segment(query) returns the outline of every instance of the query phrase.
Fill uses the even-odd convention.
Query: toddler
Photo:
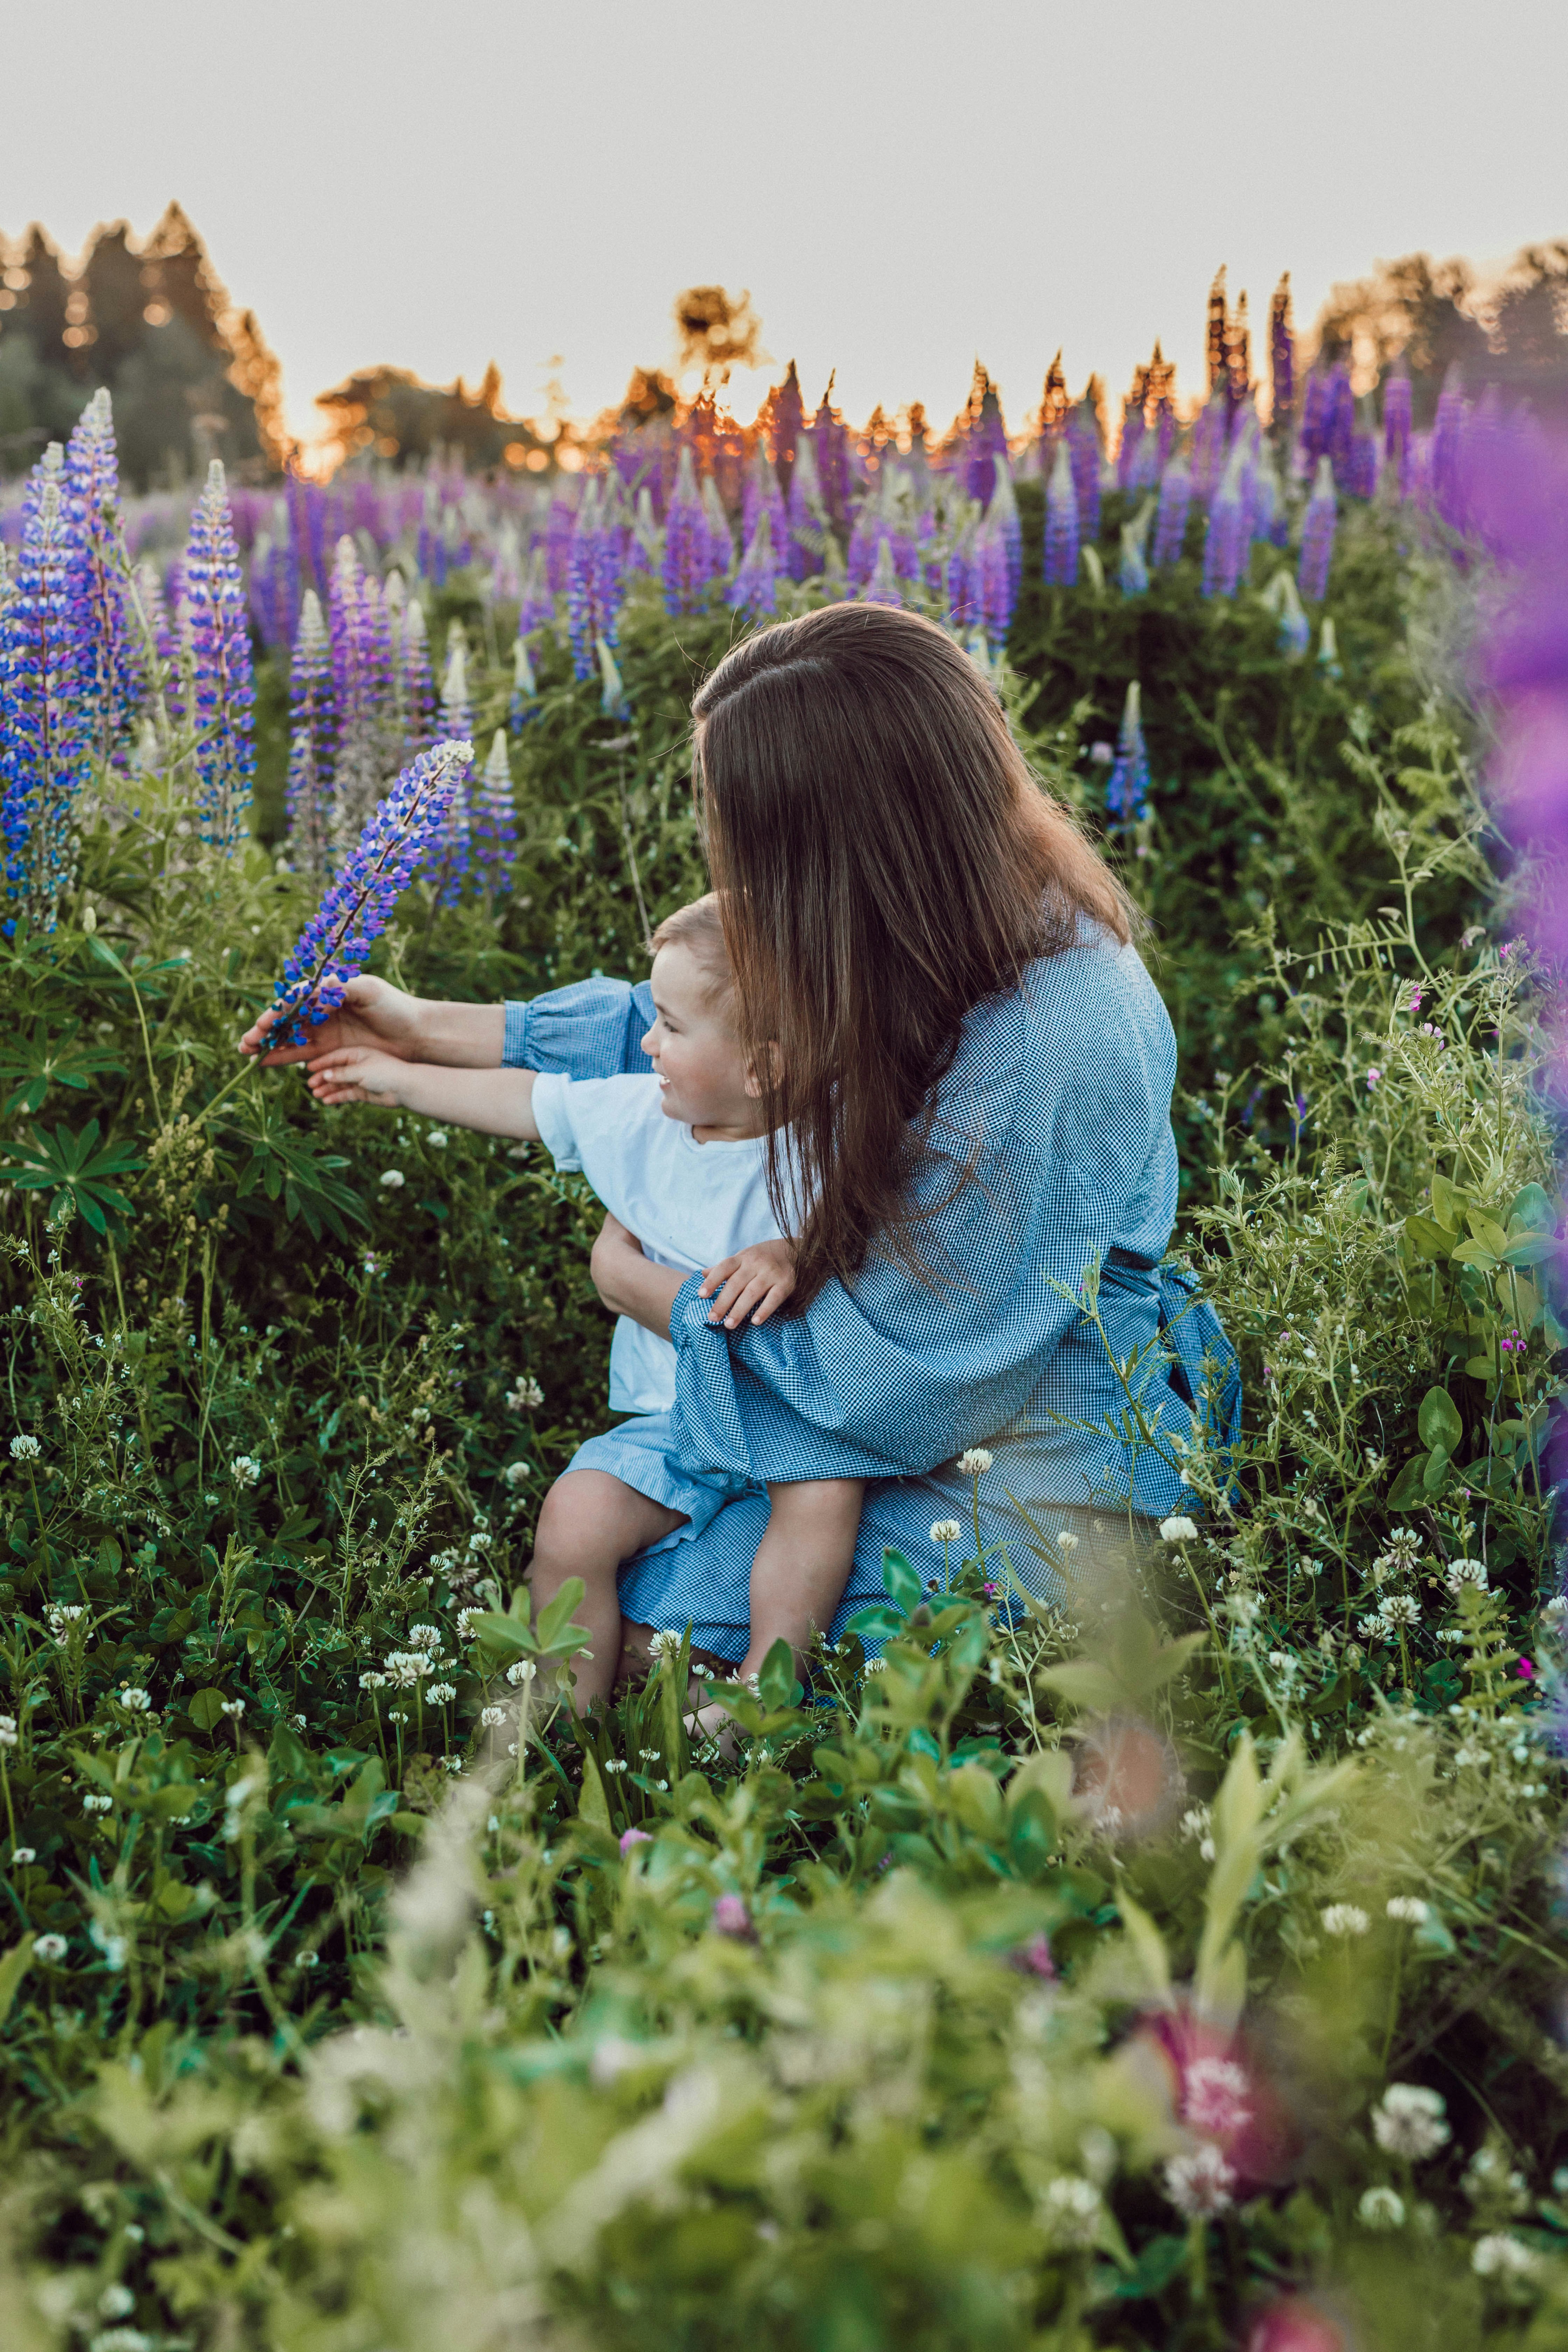
[[[323,1105],[366,1101],[494,1134],[543,1142],[559,1168],[581,1171],[628,1243],[658,1265],[706,1274],[700,1295],[716,1298],[711,1318],[733,1329],[749,1317],[760,1325],[785,1302],[795,1287],[794,1253],[769,1203],[759,1086],[741,1050],[718,899],[711,894],[669,915],[653,934],[652,989],[657,1016],[641,1043],[654,1073],[582,1081],[512,1068],[480,1070],[414,1064],[374,1049],[343,1046],[309,1063],[310,1089]],[[638,1417],[584,1445],[552,1489],[542,1510],[530,1578],[538,1609],[574,1574],[586,1588],[577,1616],[592,1631],[592,1649],[574,1663],[577,1707],[608,1695],[619,1667],[622,1633],[616,1574],[634,1555],[686,1523],[685,1486],[669,1454],[677,1361],[665,1314],[618,1318],[610,1350],[610,1406]],[[750,1576],[750,1643],[738,1674],[752,1676],[780,1637],[799,1655],[814,1626],[826,1631],[847,1583],[858,1530],[863,1482],[826,1480],[769,1486],[770,1518]]]

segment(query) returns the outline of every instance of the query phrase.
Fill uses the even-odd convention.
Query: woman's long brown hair
[[[1084,916],[1124,943],[1132,933],[1131,905],[1104,861],[1029,772],[991,687],[956,644],[932,623],[898,609],[860,603],[833,605],[761,631],[731,650],[695,698],[694,781],[734,976],[741,1037],[763,1088],[772,1202],[785,1231],[795,1229],[792,1200],[809,1203],[798,1229],[796,1312],[833,1276],[852,1283],[874,1239],[925,1276],[910,1191],[935,1087],[953,1057],[965,1015],[984,1000],[1017,987],[1029,963],[1073,944]]]

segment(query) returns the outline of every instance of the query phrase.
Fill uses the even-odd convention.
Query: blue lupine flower
[[[273,1045],[310,1043],[310,1031],[343,1002],[347,982],[363,968],[374,941],[390,919],[395,902],[420,864],[440,849],[450,803],[473,757],[472,743],[464,740],[441,742],[406,767],[373,814],[288,960],[275,992],[275,1008],[281,1016],[271,1036]]]
[[[118,469],[110,393],[102,388],[90,399],[71,436],[65,453],[63,494],[85,568],[86,610],[89,623],[84,685],[90,714],[91,740],[97,757],[107,760],[129,745],[140,700],[137,656],[126,617],[122,583],[114,545],[118,519]]]
[[[1092,544],[1099,540],[1100,522],[1100,481],[1101,450],[1098,420],[1091,397],[1088,394],[1074,410],[1068,423],[1067,443],[1073,474],[1080,541]]]
[[[1125,825],[1141,822],[1147,817],[1151,772],[1141,720],[1141,688],[1136,679],[1128,685],[1115,759],[1107,780],[1106,801],[1108,813],[1114,823]]]
[[[1047,491],[1043,577],[1047,584],[1065,587],[1077,583],[1079,549],[1079,509],[1069,446],[1065,438],[1058,441]]]
[[[780,475],[759,446],[747,470],[742,495],[742,535],[748,556],[762,514],[766,513],[769,522],[769,539],[776,564],[787,542],[787,518],[784,501],[779,487]],[[795,441],[790,440],[789,467],[793,471]],[[780,430],[775,402],[775,431]],[[796,406],[799,402],[798,388],[795,393]]]
[[[1348,370],[1342,362],[1331,370],[1327,384],[1327,407],[1323,426],[1323,446],[1334,467],[1336,481],[1346,488],[1355,426],[1355,404]]]
[[[978,561],[974,529],[972,521],[961,531],[948,553],[943,569],[942,593],[947,609],[948,625],[960,635],[978,623],[980,613]]]
[[[773,546],[772,508],[766,503],[759,503],[755,521],[742,558],[727,592],[727,600],[731,607],[750,620],[760,622],[771,616],[776,609],[778,564]]]
[[[987,527],[996,529],[1005,553],[1008,576],[1008,624],[1022,585],[1022,533],[1010,463],[1005,450],[996,454],[993,459],[994,485],[986,519]]]
[[[1398,373],[1389,378],[1384,386],[1384,447],[1386,462],[1393,470],[1402,495],[1405,492],[1413,433],[1413,394],[1410,377]]]
[[[1235,595],[1249,549],[1246,444],[1242,442],[1234,449],[1210,509],[1205,532],[1202,593],[1205,597]]]
[[[546,551],[537,545],[529,556],[521,584],[518,627],[519,637],[524,637],[547,625],[554,618],[554,604],[548,581]]]
[[[1304,520],[1298,578],[1300,594],[1309,603],[1320,603],[1325,595],[1333,549],[1337,518],[1332,459],[1326,454],[1319,458],[1315,482]]]
[[[1192,487],[1201,502],[1206,505],[1216,490],[1228,454],[1230,414],[1223,390],[1213,393],[1197,417],[1193,431],[1191,455]]]
[[[255,692],[244,581],[236,543],[222,463],[214,459],[193,515],[183,572],[184,604],[189,617],[197,726],[198,820],[203,841],[227,853],[245,836],[255,768],[254,716]]]
[[[473,795],[472,816],[473,843],[481,887],[487,884],[492,892],[506,881],[517,849],[516,810],[506,734],[499,729],[493,739],[489,755]]]
[[[585,485],[567,554],[565,591],[575,678],[583,682],[595,675],[595,646],[600,637],[613,646],[617,640],[619,614],[625,593],[619,530],[607,514],[601,478],[592,477]]]
[[[0,826],[4,838],[6,896],[14,907],[0,927],[10,937],[20,916],[41,931],[56,928],[60,897],[69,885],[73,803],[90,770],[94,635],[89,572],[81,537],[66,501],[64,451],[51,443],[28,483],[21,545],[0,616]]]
[[[1184,461],[1176,458],[1167,467],[1161,482],[1152,560],[1155,569],[1163,569],[1178,561],[1183,552],[1193,491],[1191,476]]]

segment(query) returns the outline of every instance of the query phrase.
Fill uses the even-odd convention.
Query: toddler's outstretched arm
[[[535,1072],[516,1068],[466,1068],[409,1062],[371,1047],[342,1046],[313,1057],[307,1067],[310,1091],[324,1107],[358,1102],[399,1108],[486,1133],[538,1142],[541,1134],[531,1110]]]

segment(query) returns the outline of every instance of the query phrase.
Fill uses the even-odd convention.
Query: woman
[[[983,676],[942,630],[904,611],[861,603],[828,607],[760,632],[731,651],[695,699],[694,786],[737,987],[742,1039],[765,1091],[775,1207],[799,1240],[796,1291],[786,1313],[761,1328],[722,1328],[694,1277],[652,1265],[624,1229],[606,1224],[592,1263],[605,1305],[668,1330],[679,1351],[677,1427],[684,1520],[632,1561],[620,1580],[629,1654],[645,1649],[648,1628],[690,1625],[698,1648],[732,1661],[746,1650],[749,1570],[767,1519],[766,1483],[835,1477],[868,1480],[853,1575],[833,1630],[880,1591],[886,1546],[934,1574],[933,1522],[969,1517],[972,1475],[958,1457],[980,1448],[983,1532],[1029,1585],[1051,1592],[1069,1553],[1183,1504],[1179,1463],[1200,1405],[1217,1439],[1235,1413],[1234,1360],[1215,1321],[1160,1264],[1173,1228],[1178,1177],[1169,1112],[1176,1055],[1170,1022],[1133,946],[1130,902],[1100,857],[1033,779]],[[637,1043],[652,1018],[647,986],[597,979],[504,1009],[428,1004],[363,980],[310,1049],[371,1041],[413,1058],[596,1076],[648,1067]]]

